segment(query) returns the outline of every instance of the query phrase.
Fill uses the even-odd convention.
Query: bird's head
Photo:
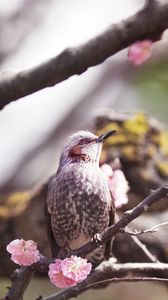
[[[88,131],[79,131],[70,136],[67,140],[64,146],[62,154],[60,160],[60,166],[62,166],[66,163],[71,162],[69,163],[78,162],[86,162],[99,163],[99,160],[102,147],[104,141],[109,137],[115,133],[115,129],[106,133],[99,136],[99,137],[95,135]]]

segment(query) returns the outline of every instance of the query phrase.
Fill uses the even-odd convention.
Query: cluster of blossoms
[[[128,198],[127,193],[129,189],[128,183],[123,172],[121,172],[123,171],[118,169],[113,171],[110,165],[106,164],[103,164],[101,167],[102,170],[107,177],[109,182],[109,187],[111,191],[112,195],[114,199],[116,209],[117,208],[119,208],[123,205],[128,203]]]
[[[153,42],[149,40],[145,40],[143,41],[139,41],[130,46],[128,50],[128,58],[132,63],[136,65],[140,65],[148,59],[151,55],[151,50],[153,43]]]
[[[58,287],[63,288],[73,286],[87,278],[91,271],[92,267],[91,263],[87,263],[86,259],[82,259],[81,257],[73,256],[69,258],[65,258],[64,260],[56,259],[55,262],[49,265],[49,270],[48,274],[51,282]],[[31,240],[26,241],[22,239],[15,239],[11,243],[7,245],[7,250],[11,255],[11,260],[20,265],[21,266],[29,266],[39,261],[40,259],[40,255],[35,242]]]

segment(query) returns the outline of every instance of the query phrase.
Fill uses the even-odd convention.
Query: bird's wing
[[[51,216],[49,212],[48,211],[47,205],[47,201],[45,201],[45,205],[44,210],[46,222],[46,226],[48,238],[50,245],[52,256],[53,257],[57,257],[59,252],[60,248],[56,242],[53,236],[51,224]]]
[[[115,223],[115,209],[113,197],[111,192],[110,190],[112,200],[111,203],[111,207],[109,211],[109,227]],[[110,239],[110,240],[106,242],[104,255],[106,260],[107,260],[111,257],[112,247],[113,242],[113,238]]]
[[[48,238],[50,245],[52,257],[57,257],[59,252],[60,248],[56,242],[53,235],[51,224],[51,215],[48,210],[47,200],[48,186],[49,182],[51,179],[50,177],[50,179],[46,185],[46,191],[44,208],[44,212],[46,223],[46,227]]]

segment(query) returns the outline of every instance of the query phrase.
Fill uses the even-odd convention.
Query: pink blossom
[[[120,170],[115,170],[112,178],[110,181],[110,188],[115,201],[115,207],[118,208],[122,206],[123,205],[128,203],[128,198],[127,193],[129,189],[128,183],[123,172]]]
[[[6,248],[9,253],[13,255],[11,255],[11,260],[15,262],[17,264],[25,266],[29,266],[38,261],[39,261],[40,257],[39,252],[37,249],[37,245],[34,241],[30,240],[26,241],[22,239],[17,239],[8,244]]]
[[[110,165],[106,164],[105,164],[101,166],[101,168],[107,177],[109,182],[109,187],[113,196],[115,203],[115,207],[118,208],[127,203],[128,203],[128,198],[127,193],[129,189],[128,183],[123,172],[121,172],[123,171],[118,169],[113,171]],[[111,172],[110,170],[111,168]]]
[[[88,275],[91,271],[92,266],[91,263],[87,263],[86,259],[82,259],[81,257],[73,256],[69,257],[71,258],[65,258],[64,260],[58,259],[56,259],[54,264],[50,264],[49,266],[49,270],[48,274],[51,282],[58,287],[62,288],[67,287],[73,286],[87,278]]]
[[[48,275],[50,279],[51,283],[52,283],[58,287],[61,288],[72,286],[76,285],[76,281],[70,278],[68,278],[63,274],[61,264],[62,264],[62,260],[61,259],[57,259],[54,261],[56,262],[49,265],[49,270]]]
[[[65,258],[62,262],[62,271],[65,277],[72,278],[72,279],[77,282],[80,282],[87,278],[87,276],[90,272],[92,267],[91,263],[87,263],[87,260],[80,257],[74,256],[69,257],[71,258]]]
[[[111,179],[113,175],[113,171],[112,167],[108,164],[107,165],[106,163],[101,166],[102,171],[106,174],[109,179]]]
[[[130,46],[128,50],[128,58],[132,63],[136,65],[140,65],[148,59],[151,55],[151,49],[153,42],[149,40],[145,40],[143,41],[139,41]]]

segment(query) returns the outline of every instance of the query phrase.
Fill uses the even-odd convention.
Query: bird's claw
[[[93,238],[93,241],[95,241],[99,247],[102,247],[102,241],[101,234],[97,233],[96,233]]]

